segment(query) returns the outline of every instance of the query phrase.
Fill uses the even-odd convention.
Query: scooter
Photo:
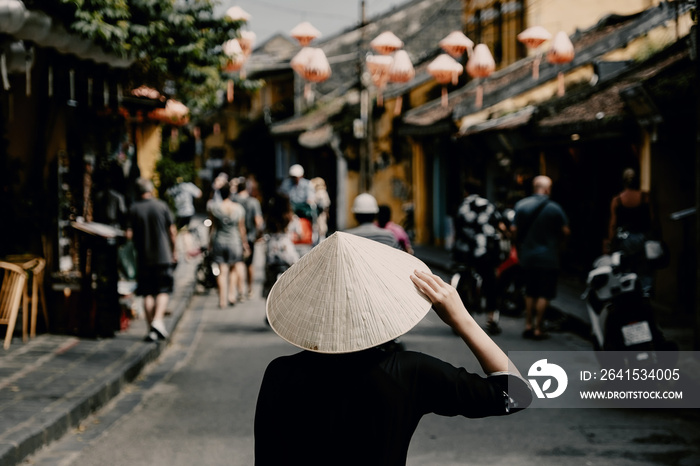
[[[597,258],[587,278],[587,287],[582,297],[585,301],[591,324],[593,347],[602,367],[621,369],[639,367],[670,367],[669,364],[674,364],[677,357],[677,345],[665,339],[655,321],[649,299],[645,297],[636,274],[625,265],[625,257],[620,251]]]

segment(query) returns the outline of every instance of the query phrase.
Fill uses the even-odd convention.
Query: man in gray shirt
[[[560,205],[550,199],[552,180],[546,176],[536,176],[533,181],[533,195],[519,201],[515,206],[515,217],[512,229],[517,239],[518,258],[524,273],[526,284],[526,321],[523,337],[538,340],[548,338],[542,327],[544,313],[550,302],[556,295],[558,272],[560,267],[559,252],[561,241],[570,233],[567,217]],[[533,326],[533,308],[535,312],[535,320]]]
[[[393,234],[389,230],[379,227],[373,223],[379,210],[377,202],[375,198],[370,194],[364,193],[357,196],[354,200],[352,210],[359,225],[354,228],[346,230],[346,232],[352,234],[370,239],[395,248],[399,248],[398,242]]]

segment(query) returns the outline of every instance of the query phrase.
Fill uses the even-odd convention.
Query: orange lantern
[[[395,83],[405,83],[411,81],[415,76],[415,71],[410,58],[407,52],[403,50],[399,50],[394,54],[393,61],[389,71],[389,81]],[[400,94],[397,98],[394,114],[398,115],[402,107],[402,97]]]
[[[472,78],[479,79],[479,78],[483,79],[491,75],[495,69],[495,61],[488,48],[485,44],[478,44],[474,49],[473,53],[466,65],[466,71]],[[476,100],[475,105],[477,108],[481,108],[483,104],[483,85],[479,83],[476,90]]]
[[[546,29],[541,26],[535,26],[527,29],[518,34],[517,39],[527,47],[532,50],[536,50],[545,42],[551,38],[551,34]],[[533,79],[539,79],[539,67],[541,60],[541,52],[538,50],[533,65]]]
[[[313,26],[308,22],[302,22],[292,29],[290,35],[297,40],[302,47],[305,47],[309,45],[309,43],[321,35],[320,31]]]
[[[470,56],[474,46],[474,43],[465,35],[460,31],[454,31],[439,42],[440,47],[451,56],[456,59],[462,56],[466,51]]]
[[[547,62],[558,65],[563,64],[570,63],[573,59],[575,55],[574,46],[565,32],[559,31],[552,41],[552,46],[547,55]],[[563,72],[559,71],[557,76],[558,88],[558,96],[563,96],[565,93],[565,85]]]
[[[388,55],[403,47],[403,42],[395,35],[391,32],[387,31],[382,33],[370,42],[370,45],[374,50],[383,55]]]
[[[393,57],[386,55],[373,55],[369,54],[366,59],[367,68],[370,74],[373,84],[378,88],[377,103],[379,106],[383,106],[383,98],[382,91],[388,82],[389,80],[389,72],[393,62]]]
[[[427,70],[434,78],[439,83],[443,85],[442,90],[442,106],[446,107],[448,103],[448,98],[446,85],[451,82],[455,86],[458,81],[458,76],[462,74],[463,68],[461,64],[447,54],[441,54],[428,65]]]
[[[165,108],[157,108],[150,112],[148,116],[152,119],[175,126],[181,126],[186,124],[189,120],[189,111],[188,107],[178,101],[169,98],[166,102]]]

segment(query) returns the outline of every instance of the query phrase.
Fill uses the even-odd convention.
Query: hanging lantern
[[[389,81],[389,72],[393,62],[393,58],[388,55],[373,55],[369,54],[366,59],[367,67],[373,83],[378,90],[377,99],[377,105],[383,106],[383,89]]]
[[[575,54],[574,47],[566,33],[560,30],[554,38],[552,42],[552,46],[547,55],[547,61],[552,64],[558,65],[570,63],[573,59]],[[558,96],[563,96],[565,93],[565,85],[563,72],[559,71],[557,76],[558,92]]]
[[[251,15],[238,6],[233,6],[227,10],[225,16],[229,19],[233,21],[238,21],[245,22],[250,21]]]
[[[483,79],[491,75],[495,69],[495,61],[488,48],[485,44],[478,44],[474,49],[473,53],[466,65],[467,72],[472,78],[479,79]],[[483,86],[480,81],[476,90],[476,100],[475,104],[476,108],[481,108],[483,104]]]
[[[474,43],[465,35],[460,31],[454,31],[439,42],[440,47],[451,56],[456,59],[460,58],[465,52],[471,55],[474,45]]]
[[[383,55],[388,55],[403,47],[403,42],[395,35],[391,32],[387,31],[382,33],[370,42],[370,46],[377,52]]]
[[[227,57],[227,62],[224,68],[224,71],[231,73],[238,71],[242,68],[247,58],[243,51],[242,47],[237,39],[231,39],[223,44],[222,48],[224,53]],[[227,84],[227,100],[230,104],[234,99],[234,84],[233,79],[228,79]]]
[[[290,64],[291,68],[298,74],[303,77],[303,71],[311,56],[313,52],[313,48],[309,47],[304,47],[291,59]]]
[[[407,52],[403,50],[399,50],[394,55],[393,62],[389,71],[389,81],[395,83],[405,83],[411,81],[415,76],[415,71],[410,58]],[[395,116],[399,114],[402,107],[402,95],[398,95],[396,102],[395,111],[394,110]]]
[[[461,64],[447,54],[441,54],[428,65],[427,70],[434,78],[439,83],[443,85],[442,92],[442,106],[446,107],[448,103],[447,89],[446,85],[451,82],[454,86],[457,84],[459,75],[463,74],[463,68]]]
[[[228,72],[234,72],[240,70],[246,60],[246,55],[245,55],[238,39],[231,39],[223,44],[222,48],[224,53],[228,59],[224,70]]]
[[[248,57],[252,54],[252,50],[255,43],[256,38],[256,34],[251,31],[245,30],[240,32],[240,37],[237,39],[244,55]]]
[[[166,102],[165,108],[159,108],[155,109],[148,114],[149,118],[171,125],[178,126],[185,125],[189,120],[189,111],[188,107],[178,101],[169,98]]]
[[[545,42],[551,38],[551,34],[544,28],[540,26],[535,26],[527,29],[518,34],[517,39],[529,49],[536,50]],[[539,67],[541,60],[542,51],[538,51],[533,64],[533,79],[539,79]]]
[[[290,33],[291,37],[297,40],[302,47],[308,46],[313,40],[321,36],[321,32],[308,22],[302,22],[292,29]]]
[[[310,82],[318,83],[327,80],[331,74],[331,68],[325,54],[321,48],[311,48],[308,59],[302,70],[302,76],[307,82],[304,93],[306,100],[310,100],[312,96],[311,93]]]

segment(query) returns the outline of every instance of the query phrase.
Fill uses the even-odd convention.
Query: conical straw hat
[[[415,270],[430,271],[423,262],[409,254],[374,241],[347,233],[336,232],[311,250],[281,276],[270,292],[267,302],[267,317],[272,328],[281,338],[298,347],[320,353],[345,353],[363,350],[393,340],[413,328],[430,310],[431,302],[415,286],[409,277]]]

